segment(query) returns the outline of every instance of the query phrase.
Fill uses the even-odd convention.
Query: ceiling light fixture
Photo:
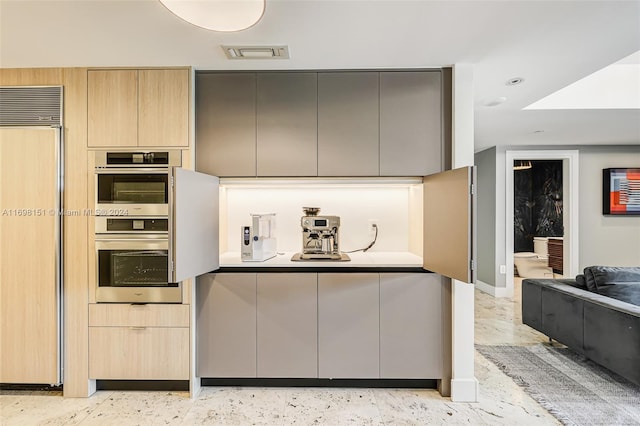
[[[532,165],[530,160],[514,160],[514,165],[513,169],[516,170],[522,170],[531,169]]]
[[[509,79],[508,79],[505,84],[508,86],[511,86],[520,84],[524,82],[524,78],[520,77],[514,77]]]
[[[167,9],[180,18],[187,22],[202,28],[215,31],[228,32],[244,30],[254,25],[262,18],[265,8],[265,0],[159,0]]]

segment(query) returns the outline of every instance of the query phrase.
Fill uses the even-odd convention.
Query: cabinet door
[[[256,377],[256,273],[222,273],[203,275],[197,278],[196,288],[197,318],[197,377]]]
[[[88,147],[137,147],[138,135],[138,70],[89,70],[88,75]]]
[[[442,171],[441,102],[441,72],[421,71],[423,72],[380,72],[380,175],[389,176],[421,176]]]
[[[381,273],[380,278],[380,377],[392,379],[438,379],[443,377],[441,294],[442,289],[441,276],[436,274],[420,273]]]
[[[176,69],[174,70],[138,70],[138,76],[139,80],[138,85],[139,90],[138,113],[139,121],[138,146],[189,146],[189,71],[185,69]]]
[[[257,275],[257,377],[310,378],[318,377],[317,362],[317,273],[262,273]]]
[[[309,73],[287,72],[285,73],[258,73],[257,79],[257,176],[317,176],[317,73]]]
[[[89,379],[131,380],[189,380],[189,328],[163,327],[89,327]]]
[[[196,170],[216,176],[256,176],[256,73],[199,73],[196,77]]]
[[[320,378],[379,378],[379,273],[318,273],[318,336],[319,352],[318,369]]]
[[[318,73],[318,176],[379,176],[379,118],[378,95],[378,72],[334,72],[330,73]]]
[[[172,245],[171,257],[173,261],[172,282],[179,282],[218,269],[219,261],[219,177],[175,167],[172,170],[172,194],[173,208],[169,234]]]
[[[475,258],[476,260],[476,196],[473,187],[476,177],[475,165],[447,171],[423,177],[423,268],[450,278],[469,283],[475,283],[476,277]]]

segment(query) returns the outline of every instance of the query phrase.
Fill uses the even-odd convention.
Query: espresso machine
[[[318,216],[320,209],[316,207],[303,207],[304,215],[301,219],[302,235],[302,252],[293,256],[292,260],[322,260],[349,261],[349,256],[339,251],[339,236],[340,218],[337,216]]]

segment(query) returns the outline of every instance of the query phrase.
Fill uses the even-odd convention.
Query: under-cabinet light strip
[[[422,177],[401,177],[397,178],[391,177],[377,178],[373,177],[369,178],[328,178],[325,177],[321,178],[220,178],[220,186],[225,187],[298,187],[302,186],[307,187],[324,187],[353,186],[368,187],[393,186],[408,186],[422,184]]]

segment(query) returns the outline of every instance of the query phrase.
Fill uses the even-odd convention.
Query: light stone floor
[[[560,424],[509,378],[476,351],[475,356],[475,374],[480,383],[479,403],[454,403],[434,390],[394,389],[312,388],[275,388],[205,387],[197,399],[191,401],[186,392],[138,392],[100,391],[90,398],[62,398],[60,393],[46,392],[6,391],[0,392],[0,420],[2,425],[201,425],[319,425],[492,425],[555,425]],[[497,299],[475,290],[476,344],[495,345],[533,345],[547,340],[544,336],[521,324],[519,296],[519,283],[517,283],[514,299]]]

